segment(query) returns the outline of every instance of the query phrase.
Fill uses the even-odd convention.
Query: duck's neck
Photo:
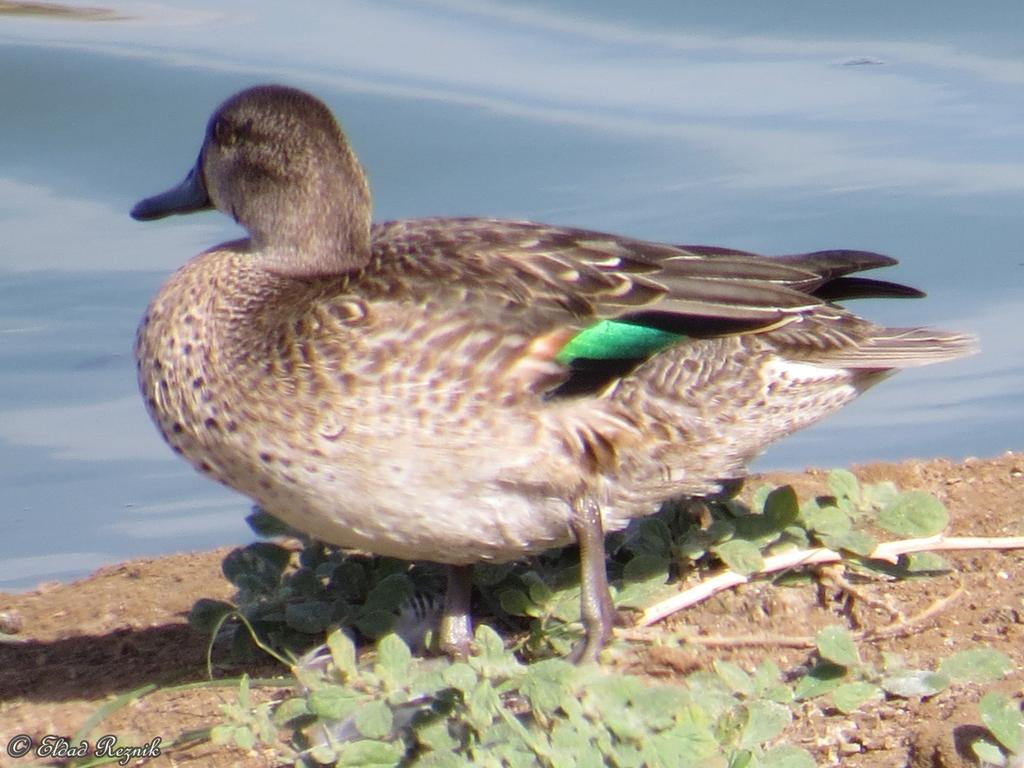
[[[281,238],[277,232],[268,242],[255,235],[251,238],[253,250],[258,254],[263,267],[268,271],[285,277],[306,278],[330,276],[354,272],[365,266],[370,260],[370,243],[369,222],[364,227],[340,226],[329,228],[318,227],[314,230],[303,232],[300,238]]]
[[[328,276],[353,272],[365,266],[371,258],[371,195],[365,177],[352,152],[345,152],[338,160],[342,167],[324,168],[312,176],[304,189],[287,200],[279,201],[274,212],[260,229],[249,227],[253,246],[267,270],[279,275],[299,278]]]

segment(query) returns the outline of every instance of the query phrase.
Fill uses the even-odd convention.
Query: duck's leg
[[[569,659],[577,663],[594,661],[605,644],[610,640],[616,615],[616,611],[610,595],[607,577],[604,535],[599,505],[591,499],[585,498],[573,502],[572,527],[577,539],[580,552],[581,570],[581,616],[585,633],[584,639],[572,652]]]
[[[470,611],[470,603],[472,583],[472,565],[449,565],[448,569],[445,601],[439,629],[439,647],[442,652],[454,657],[465,657],[469,655],[472,636],[472,627]]]

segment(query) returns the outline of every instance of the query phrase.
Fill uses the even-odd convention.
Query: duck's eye
[[[219,146],[226,147],[233,146],[237,141],[237,133],[233,129],[229,121],[223,118],[218,118],[213,123],[211,129],[212,138]]]
[[[239,121],[222,117],[214,120],[210,130],[214,142],[222,147],[232,147],[242,141],[251,140],[253,132],[253,124],[251,119]]]

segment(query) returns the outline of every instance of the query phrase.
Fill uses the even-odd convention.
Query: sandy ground
[[[206,639],[189,630],[185,616],[198,597],[229,598],[232,590],[219,571],[226,549],[133,561],[101,569],[89,578],[68,585],[46,584],[27,594],[0,594],[0,630],[14,635],[14,641],[0,643],[0,765],[27,766],[30,758],[12,759],[4,751],[13,735],[73,734],[109,700],[151,682],[164,686],[203,680]],[[901,652],[912,666],[933,666],[956,650],[984,646],[1001,650],[1013,659],[1017,670],[993,687],[1018,698],[1024,688],[1024,552],[979,551],[944,554],[956,569],[948,576],[900,582],[856,581],[853,596],[835,579],[788,589],[758,582],[723,593],[656,626],[619,663],[631,671],[669,680],[709,666],[715,658],[731,659],[748,668],[771,657],[784,671],[808,662],[809,650],[795,646],[827,624],[844,623],[856,631],[898,626],[894,636],[861,645],[868,662],[887,650]],[[811,751],[821,765],[945,768],[976,765],[963,756],[963,748],[980,721],[976,707],[981,688],[959,686],[924,701],[894,699],[869,705],[860,714],[840,715],[819,701],[806,703],[785,738]],[[977,536],[1024,535],[1024,454],[1008,454],[992,459],[910,461],[853,468],[865,483],[892,479],[902,490],[920,489],[937,495],[951,512],[950,534]],[[100,733],[118,733],[123,743],[146,744],[160,736],[165,746],[180,732],[220,722],[220,704],[236,700],[234,688],[195,688],[183,691],[157,693],[124,708],[103,723]],[[266,755],[206,745],[168,752],[148,765],[273,765]],[[773,474],[747,483],[750,489],[764,481],[794,483],[801,496],[824,492],[826,471],[811,470],[801,474]],[[647,642],[658,634],[696,631],[706,642],[669,649]],[[902,626],[905,620],[938,605],[945,605],[927,620]],[[281,671],[269,665],[248,670],[254,676],[276,675]],[[753,643],[729,647],[734,638],[753,638]],[[259,690],[257,697],[282,695],[272,690]]]

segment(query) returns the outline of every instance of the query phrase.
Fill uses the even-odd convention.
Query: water
[[[777,253],[846,246],[878,250],[902,259],[886,276],[927,289],[925,302],[860,302],[858,310],[888,324],[935,324],[979,333],[984,352],[964,362],[900,374],[830,421],[773,447],[759,467],[794,467],[920,456],[990,455],[1021,447],[1024,339],[1018,331],[1024,310],[1024,109],[1020,3],[993,1],[980,10],[958,2],[752,5],[745,2],[459,2],[220,3],[212,12],[201,2],[166,3],[115,2],[107,15],[23,15],[0,15],[0,358],[0,588],[23,588],[44,579],[76,577],[103,563],[127,557],[247,541],[246,500],[195,475],[163,446],[144,414],[135,389],[131,345],[137,317],[166,274],[190,254],[239,234],[232,223],[213,213],[142,226],[125,215],[132,203],[179,180],[192,164],[209,111],[234,90],[257,82],[280,81],[313,90],[339,114],[372,179],[378,218],[478,214],[528,218],[671,241],[709,243]]]

